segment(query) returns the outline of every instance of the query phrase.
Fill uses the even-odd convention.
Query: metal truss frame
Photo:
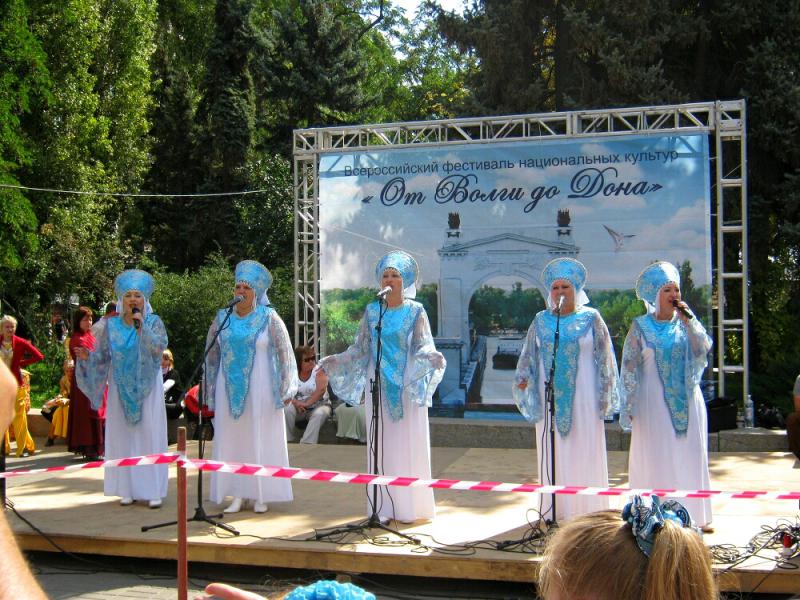
[[[709,136],[714,166],[712,172],[715,201],[712,205],[712,229],[715,245],[712,261],[713,272],[716,367],[719,395],[724,395],[726,374],[741,374],[743,396],[749,391],[749,304],[747,226],[747,181],[745,100],[685,104],[427,121],[331,127],[295,130],[293,138],[295,222],[295,342],[318,347],[320,338],[318,166],[321,153],[329,153],[424,146],[441,146],[544,139],[585,138],[614,135],[686,133],[703,133]]]

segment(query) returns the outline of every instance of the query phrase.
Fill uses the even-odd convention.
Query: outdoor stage
[[[402,532],[418,537],[422,545],[408,545],[376,531],[376,544],[355,535],[346,543],[313,541],[313,531],[359,521],[366,514],[365,486],[294,480],[294,502],[270,505],[268,514],[256,515],[249,510],[223,518],[242,533],[238,538],[202,523],[188,524],[189,561],[194,562],[298,568],[351,573],[375,573],[448,578],[534,582],[539,558],[533,553],[487,549],[487,543],[467,550],[464,546],[481,540],[516,540],[525,535],[537,496],[525,493],[436,490],[438,516],[433,523],[410,525],[396,524]],[[173,559],[177,556],[176,526],[141,533],[140,527],[176,518],[176,466],[170,469],[170,493],[160,510],[149,510],[144,503],[122,508],[116,499],[102,496],[102,469],[89,469],[46,476],[10,478],[7,495],[21,514],[67,552]],[[433,447],[433,478],[529,483],[537,479],[534,450]],[[710,458],[713,488],[720,490],[773,490],[796,491],[800,484],[800,465],[790,453],[780,452],[713,453]],[[798,502],[720,498],[713,500],[715,533],[705,536],[707,545],[728,544],[742,547],[765,526],[773,527],[782,519],[798,524]],[[792,593],[800,589],[800,560],[794,559],[795,569],[778,568],[771,559],[777,554],[772,549],[729,570],[726,565],[716,565],[722,591]],[[365,472],[366,447],[353,445],[291,445],[289,449],[291,466],[338,471]],[[32,458],[9,459],[9,470],[78,463],[59,444]],[[24,550],[59,551],[12,513],[6,514]],[[615,450],[608,454],[612,487],[625,485],[627,453]],[[189,470],[189,517],[196,506],[197,471]],[[189,457],[196,457],[197,442],[189,442]],[[222,507],[206,502],[206,512],[217,512]],[[623,504],[623,498],[611,498],[614,506]],[[189,574],[197,573],[197,566],[190,564]],[[203,474],[207,491],[209,474]]]

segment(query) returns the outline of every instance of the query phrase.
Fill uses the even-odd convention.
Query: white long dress
[[[665,399],[664,387],[658,372],[654,348],[645,343],[640,331],[633,325],[627,339],[622,366],[622,377],[626,394],[621,419],[622,424],[632,431],[629,458],[629,484],[630,488],[689,489],[710,489],[707,437],[707,418],[704,401],[699,385],[691,385],[687,400],[688,425],[685,434],[678,435],[672,425],[672,417]],[[712,522],[711,500],[698,498],[676,498],[687,509],[695,523],[701,527]],[[710,350],[710,341],[703,340],[706,336],[701,324],[690,322],[691,331],[700,341],[702,357]]]
[[[367,306],[355,343],[343,353],[327,357],[321,362],[334,392],[348,404],[357,405],[365,388],[368,466],[370,473],[430,479],[431,475],[430,441],[428,411],[432,395],[444,373],[444,358],[435,350],[426,313],[419,303],[406,299],[401,306],[389,309],[384,317],[382,336],[384,347],[382,366],[383,392],[379,416],[378,455],[377,468],[373,461],[373,408],[368,384],[374,375],[374,342],[372,335],[378,303]],[[382,519],[395,519],[402,522],[434,519],[435,503],[433,489],[378,486],[376,513]],[[371,485],[368,489],[367,513],[371,516],[373,491]],[[399,352],[405,352],[404,368],[400,368]],[[402,383],[386,393],[391,381]],[[397,403],[392,405],[389,396],[396,397]]]
[[[618,406],[618,398],[616,364],[607,329],[598,312],[588,308],[582,308],[572,314],[562,317],[561,334],[569,336],[569,327],[575,327],[577,348],[574,353],[575,369],[570,424],[555,432],[555,481],[551,476],[550,408],[545,405],[545,382],[551,364],[545,363],[544,338],[549,334],[537,328],[537,319],[551,319],[547,313],[540,313],[531,325],[518,364],[516,382],[528,381],[529,387],[536,386],[538,395],[514,386],[513,393],[522,414],[536,423],[537,464],[540,482],[546,485],[608,487],[608,475],[604,418],[614,412]],[[560,522],[586,513],[609,508],[609,500],[606,496],[557,494],[555,520]],[[552,506],[553,494],[543,494],[536,499],[538,509],[544,519],[553,519]],[[573,361],[563,358],[560,347],[556,369],[556,384],[559,380],[559,368],[568,378],[567,367]],[[539,367],[531,369],[534,360]]]
[[[289,465],[282,399],[276,399],[274,380],[276,373],[272,360],[280,361],[277,371],[282,380],[278,388],[285,397],[294,397],[298,379],[291,377],[292,370],[297,374],[290,343],[284,324],[273,310],[267,325],[256,337],[254,357],[242,415],[237,419],[232,416],[226,386],[226,371],[217,365],[214,392],[215,405],[213,455],[214,460],[285,467]],[[227,495],[263,503],[287,502],[293,499],[291,480],[213,472],[211,476],[210,500],[221,504]],[[211,352],[208,359],[213,360]]]
[[[373,418],[373,404],[370,398],[365,401],[365,410],[368,446],[368,469],[370,473],[415,477],[425,479],[431,479],[431,461],[428,407],[418,405],[411,400],[408,395],[403,394],[403,418],[397,422],[382,416],[380,420],[380,440],[378,446],[378,467],[376,471],[373,461],[373,453],[370,442],[372,438]],[[380,518],[395,519],[401,522],[412,522],[418,520],[429,520],[435,518],[435,503],[433,490],[429,488],[413,488],[378,486],[378,514]],[[369,494],[371,500],[372,494],[371,488]],[[371,509],[368,502],[368,514]]]
[[[538,470],[542,484],[601,487],[608,487],[608,475],[604,417],[596,398],[598,385],[593,353],[593,335],[591,329],[579,339],[580,348],[578,361],[571,431],[565,436],[555,433],[555,459],[556,464],[555,481],[551,483],[551,464],[549,430],[549,415],[536,423],[536,441]],[[587,513],[610,508],[608,497],[604,496],[557,494],[556,499],[556,520],[561,521]],[[553,495],[544,493],[541,497],[540,513],[546,517],[551,511]],[[540,394],[544,397],[544,377],[539,382]]]
[[[167,427],[162,388],[163,382],[160,370],[155,373],[151,392],[144,401],[141,421],[135,425],[131,425],[125,420],[117,386],[114,380],[112,367],[106,412],[105,455],[107,459],[112,459],[167,452]],[[168,465],[155,465],[105,469],[104,494],[108,496],[116,496],[132,498],[136,500],[153,500],[167,497],[168,473]]]
[[[167,452],[167,435],[166,414],[163,398],[163,380],[160,367],[161,352],[167,347],[167,338],[162,321],[155,315],[147,314],[141,327],[141,333],[137,334],[134,327],[125,325],[121,317],[103,318],[93,326],[92,332],[96,339],[95,349],[86,360],[77,360],[76,379],[79,387],[89,398],[93,407],[100,408],[107,381],[108,391],[105,428],[105,458],[114,459]],[[149,465],[145,466],[106,468],[104,476],[104,494],[143,500],[157,500],[167,496],[168,465]],[[119,380],[124,380],[135,397],[139,391],[148,390],[143,396],[138,396],[138,408],[126,407],[121,399]]]

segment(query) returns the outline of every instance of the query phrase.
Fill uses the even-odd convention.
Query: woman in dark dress
[[[161,366],[164,388],[164,395],[167,417],[169,419],[176,419],[180,417],[183,411],[181,400],[183,393],[180,376],[174,365],[174,358],[171,350],[167,349],[162,353]]]
[[[89,459],[96,459],[104,454],[104,435],[105,405],[98,410],[93,410],[88,398],[75,383],[75,375],[73,371],[70,393],[70,415],[68,426],[67,442],[69,451],[80,454]],[[95,345],[95,339],[91,332],[92,324],[92,312],[90,308],[81,305],[75,312],[73,316],[73,334],[69,341],[69,351],[71,358],[75,361],[77,348],[85,348],[92,352]]]

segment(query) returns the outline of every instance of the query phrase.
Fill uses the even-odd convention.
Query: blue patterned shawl
[[[100,408],[111,367],[113,367],[113,378],[118,390],[126,421],[132,425],[141,421],[143,401],[150,393],[160,367],[161,357],[169,342],[163,323],[157,315],[149,314],[144,318],[139,335],[133,326],[126,325],[121,317],[103,318],[93,326],[92,332],[96,339],[95,351],[89,353],[89,359],[76,361],[76,380],[80,389],[86,394],[95,410]]]
[[[711,347],[711,340],[697,318],[688,322],[688,329],[677,316],[667,321],[658,321],[652,313],[635,319],[627,336],[623,350],[622,373],[624,399],[621,417],[621,425],[628,430],[631,425],[631,416],[635,414],[639,383],[641,376],[642,351],[645,345],[653,348],[658,374],[664,389],[664,399],[669,410],[673,427],[677,435],[685,435],[688,427],[688,406],[689,400],[700,380],[707,363],[707,354]]]
[[[404,393],[414,404],[430,407],[433,393],[444,375],[445,368],[444,359],[435,348],[427,316],[421,304],[406,298],[401,306],[387,310],[382,323],[382,335],[381,388],[384,406],[391,420],[398,421],[403,417],[403,399]],[[377,338],[374,334],[380,303],[374,302],[367,306],[355,341],[345,352],[324,358],[319,365],[329,375],[329,382],[334,392],[344,401],[352,405],[360,403],[366,381],[373,375],[368,371],[377,351]],[[442,367],[432,366],[440,360]]]
[[[594,361],[597,368],[598,392],[600,415],[607,416],[614,413],[619,405],[618,379],[616,361],[607,328],[596,309],[582,306],[572,313],[561,317],[560,338],[556,361],[556,376],[554,384],[556,423],[560,435],[565,436],[571,431],[573,405],[580,347],[579,341],[592,327]],[[542,378],[546,379],[547,373],[539,373],[539,362],[547,372],[553,356],[556,316],[548,311],[541,311],[534,319],[530,327],[518,362],[513,394],[519,410],[528,421],[535,422],[544,417],[544,401],[539,392],[539,385]],[[519,389],[518,384],[524,381],[528,383],[525,390]]]
[[[270,338],[268,356],[271,372],[273,401],[276,408],[283,408],[283,400],[295,396],[298,384],[296,363],[286,328],[275,310],[258,304],[253,311],[241,318],[234,311],[229,322],[209,352],[206,363],[205,385],[209,408],[216,409],[215,397],[217,376],[221,368],[225,378],[225,387],[231,416],[236,420],[244,413],[249,390],[250,378],[254,364],[257,339],[266,328]],[[209,330],[207,341],[208,345],[228,312],[222,308],[218,313]]]

